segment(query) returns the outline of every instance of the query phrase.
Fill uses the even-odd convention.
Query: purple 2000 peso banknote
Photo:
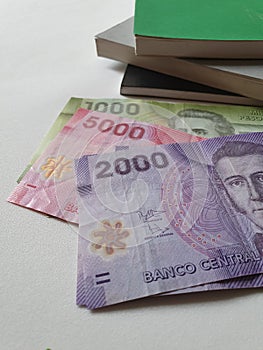
[[[212,139],[197,143],[187,144],[156,145],[144,148],[130,147],[114,153],[85,156],[76,162],[76,169],[79,198],[80,222],[79,261],[82,268],[82,289],[78,288],[77,302],[91,309],[129,300],[206,283],[263,273],[263,136],[260,132]]]
[[[78,212],[76,190],[73,167],[73,161],[82,155],[113,151],[120,146],[138,144],[142,147],[147,145],[176,142],[193,142],[202,140],[201,137],[195,136],[160,125],[153,125],[114,115],[91,111],[84,109],[79,109],[49,145],[27,173],[8,199],[10,202],[69,221],[69,222],[78,223]]]

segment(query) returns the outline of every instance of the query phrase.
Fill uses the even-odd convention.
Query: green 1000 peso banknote
[[[19,182],[50,143],[72,116],[78,108],[83,108],[113,114],[124,117],[129,117],[137,120],[154,124],[158,124],[189,133],[207,138],[252,132],[263,132],[263,108],[259,107],[251,107],[241,106],[193,104],[194,103],[174,103],[129,99],[100,99],[78,98],[72,97],[65,106],[31,158],[30,162],[17,180]]]

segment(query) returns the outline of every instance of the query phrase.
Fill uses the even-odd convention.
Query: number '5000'
[[[113,120],[109,119],[105,119],[101,121],[99,119],[101,118],[94,116],[89,117],[86,121],[82,123],[85,128],[92,128],[97,127],[99,131],[104,132],[108,132],[113,129],[113,134],[117,136],[123,136],[127,134],[128,137],[132,139],[141,139],[145,133],[145,129],[143,127],[137,126],[133,126],[126,123],[123,123],[115,124]],[[98,123],[99,120],[99,125]]]

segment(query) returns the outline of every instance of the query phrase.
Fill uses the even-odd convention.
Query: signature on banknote
[[[149,211],[148,209],[144,215],[141,211],[138,211],[137,213],[139,217],[142,222],[147,222],[158,221],[162,220],[161,215],[162,214],[166,212],[164,211],[159,211],[151,209]]]
[[[152,234],[160,233],[164,233],[168,231],[169,229],[170,228],[166,226],[163,228],[161,227],[155,223],[151,224],[148,224],[148,227]]]

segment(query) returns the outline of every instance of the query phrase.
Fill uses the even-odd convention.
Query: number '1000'
[[[136,171],[141,172],[149,170],[153,166],[154,168],[161,169],[167,167],[169,163],[167,158],[165,154],[161,152],[155,152],[151,154],[150,160],[144,155],[137,155],[131,159],[121,157],[115,160],[113,165],[113,169],[116,174],[122,175],[126,175],[130,173],[133,167]],[[96,178],[105,178],[113,176],[112,167],[111,163],[107,161],[100,161],[96,164],[96,168],[101,170],[96,174]]]

